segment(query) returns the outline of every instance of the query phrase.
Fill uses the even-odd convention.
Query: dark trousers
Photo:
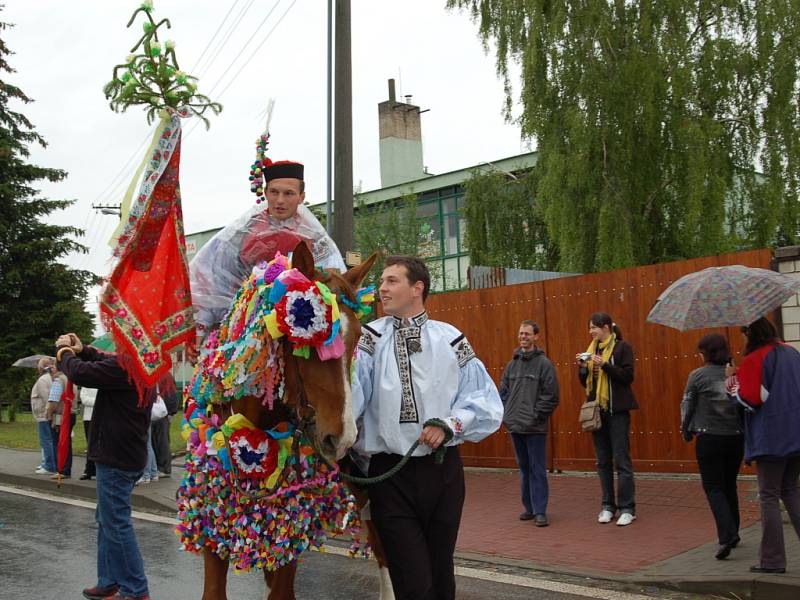
[[[94,477],[96,475],[96,471],[94,462],[88,458],[88,451],[84,470],[84,474]],[[83,426],[85,434],[85,438],[87,443],[87,449],[89,444],[89,432],[91,424],[91,420],[83,420]]]
[[[67,434],[68,438],[68,454],[64,466],[60,471],[61,475],[66,476],[71,476],[72,458],[72,446],[71,433],[76,421],[76,414],[71,414],[67,416],[62,415],[62,420],[61,425],[52,428],[52,434],[53,450],[56,462],[56,467],[58,470],[58,449],[61,427],[67,426],[69,430]]]
[[[521,478],[521,490],[522,502],[526,512],[530,514],[546,514],[549,494],[549,489],[546,468],[546,434],[519,434],[511,433]]]
[[[740,521],[737,488],[737,479],[744,452],[744,439],[742,435],[717,435],[703,433],[696,438],[695,450],[704,490],[715,521],[720,545],[734,542],[738,537]]]
[[[788,515],[796,533],[800,539],[800,492],[798,488],[798,477],[800,477],[800,456],[788,458],[764,459],[757,460],[757,472],[762,524],[762,537],[760,551],[760,565],[765,568],[786,568],[786,560],[782,518],[779,505],[779,499],[783,501]]]
[[[614,513],[618,510],[623,513],[635,514],[635,490],[633,466],[631,461],[629,437],[630,427],[630,413],[626,411],[613,414],[601,410],[601,428],[592,433],[597,463],[597,468],[602,490],[602,508]],[[614,472],[615,466],[618,478],[618,489],[615,497]]]
[[[453,558],[465,494],[463,466],[457,448],[447,449],[443,465],[436,465],[433,455],[412,458],[396,475],[385,481],[369,487],[370,509],[372,518],[384,548],[396,600],[453,600],[455,596],[455,580]],[[373,477],[386,472],[402,458],[398,455],[376,454],[370,460],[369,475]]]
[[[153,449],[155,454],[158,471],[165,474],[171,474],[171,463],[172,459],[169,435],[170,427],[170,418],[163,418],[155,421],[151,421],[151,437]]]

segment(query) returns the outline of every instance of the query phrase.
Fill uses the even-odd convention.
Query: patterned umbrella
[[[800,291],[800,281],[793,279],[770,270],[734,265],[721,267],[713,267],[689,274],[677,280],[661,294],[647,317],[647,321],[657,323],[683,331],[694,329],[748,325],[778,307],[789,298]]]
[[[37,354],[22,358],[18,359],[11,365],[12,367],[33,368],[37,368],[39,360],[46,357],[45,355]],[[49,357],[52,358],[55,360],[53,357]]]

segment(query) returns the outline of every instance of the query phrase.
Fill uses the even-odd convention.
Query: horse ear
[[[354,289],[357,289],[366,277],[378,257],[378,252],[374,252],[363,263],[346,271],[342,276],[344,280],[348,282]]]
[[[313,256],[306,242],[301,240],[295,247],[292,254],[291,266],[296,269],[310,280],[313,279],[315,269]]]

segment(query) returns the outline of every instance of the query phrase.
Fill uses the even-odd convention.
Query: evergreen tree
[[[82,235],[82,231],[74,227],[48,224],[41,220],[54,211],[66,208],[75,202],[68,200],[50,200],[39,197],[35,184],[39,181],[59,182],[66,177],[65,171],[37,166],[28,162],[30,144],[46,147],[46,143],[23,114],[12,110],[11,103],[30,103],[31,99],[3,77],[0,81],[0,405],[11,405],[11,417],[23,399],[28,397],[35,376],[32,370],[10,367],[16,359],[33,354],[51,354],[56,336],[70,330],[87,339],[93,330],[92,317],[84,308],[88,287],[97,281],[91,273],[70,269],[57,261],[72,251],[86,252],[86,248],[75,241],[72,236]],[[6,60],[10,53],[2,38],[2,33],[11,25],[0,22],[0,73],[14,73]]]
[[[506,114],[509,119],[518,93],[522,134],[537,141],[536,196],[562,269],[587,272],[711,254],[738,249],[797,242],[800,229],[798,190],[800,183],[800,112],[798,105],[800,74],[800,0],[583,0],[448,0],[448,7],[468,9],[487,48],[494,43],[497,68],[507,87]],[[513,64],[519,65],[521,81],[512,81]]]

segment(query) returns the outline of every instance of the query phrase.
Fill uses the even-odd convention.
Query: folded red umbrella
[[[60,476],[66,464],[71,443],[71,433],[72,425],[71,416],[72,406],[75,399],[73,384],[68,380],[65,389],[62,393],[61,398],[63,409],[57,451],[57,470],[59,474],[59,484],[60,482]]]

